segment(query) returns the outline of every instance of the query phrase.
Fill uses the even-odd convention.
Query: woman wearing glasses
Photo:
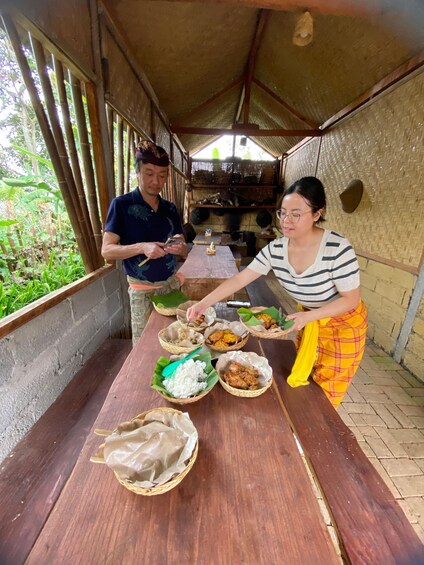
[[[293,330],[298,330],[297,343],[298,353],[296,362],[287,382],[293,386],[308,384],[307,380],[310,373],[316,383],[321,386],[335,408],[339,405],[358,367],[364,351],[367,325],[367,310],[360,297],[359,267],[354,250],[347,239],[335,232],[321,228],[319,224],[323,222],[326,205],[325,191],[321,181],[314,177],[303,177],[284,191],[277,213],[283,234],[282,238],[274,240],[261,250],[249,266],[237,275],[223,283],[189,310],[187,314],[190,320],[197,317],[208,307],[232,294],[272,270],[283,287],[299,304],[299,312],[288,315],[287,319],[294,320]]]

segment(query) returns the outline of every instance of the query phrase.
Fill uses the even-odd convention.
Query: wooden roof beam
[[[245,76],[244,101],[243,106],[243,123],[247,124],[249,121],[250,97],[251,89],[251,84],[259,50],[270,14],[270,10],[262,10],[259,11],[255,33],[251,46],[246,67]]]
[[[318,125],[304,116],[298,112],[288,104],[270,89],[263,83],[259,80],[253,77],[253,82],[256,84],[264,91],[293,115],[308,125],[311,129],[317,129]]]
[[[242,124],[235,124],[232,129],[218,128],[207,128],[193,127],[173,126],[172,130],[175,134],[206,135],[210,136],[233,135],[248,135],[258,137],[264,136],[285,137],[318,137],[322,135],[322,131],[318,129],[291,129],[263,129],[251,127],[252,126],[247,127]]]
[[[175,0],[178,1],[188,1],[201,3],[205,4],[210,3],[235,4],[239,7],[243,6],[248,7],[278,11],[297,11],[308,10],[311,12],[329,15],[344,16],[378,16],[387,11],[391,12],[401,10],[405,7],[397,0],[292,0],[237,0],[237,3],[233,0]],[[419,1],[415,0],[416,4]]]
[[[330,118],[320,126],[320,130],[324,131],[371,100],[381,93],[409,75],[418,70],[424,65],[424,49],[422,51],[405,63],[400,66],[377,83],[374,86],[358,97],[351,103]]]
[[[243,77],[238,77],[232,81],[222,89],[206,100],[199,105],[195,108],[188,112],[179,116],[176,121],[174,125],[180,125],[184,122],[188,121],[200,111],[219,98],[224,94],[243,81]]]

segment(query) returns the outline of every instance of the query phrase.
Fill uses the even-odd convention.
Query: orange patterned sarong
[[[361,300],[357,307],[341,315],[327,319],[325,324],[319,324],[317,354],[311,374],[313,379],[323,390],[335,408],[340,404],[357,369],[364,353],[367,327],[367,309]],[[303,332],[298,332],[296,345],[298,349]]]

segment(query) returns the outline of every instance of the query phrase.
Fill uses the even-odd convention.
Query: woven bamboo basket
[[[164,335],[166,334],[167,328],[163,328],[165,329],[160,330],[158,334],[158,338],[159,342],[163,349],[172,354],[176,354],[177,355],[182,354],[186,354],[190,353],[196,349],[204,344],[204,336],[199,332],[195,332],[199,335],[198,339],[198,343],[191,346],[182,346],[169,342],[164,339]]]
[[[213,385],[211,388],[203,392],[202,393],[192,397],[182,398],[176,398],[168,396],[164,394],[157,390],[155,392],[161,396],[162,398],[171,403],[180,405],[189,404],[196,402],[207,395],[213,388]]]
[[[154,309],[160,314],[166,316],[174,316],[176,315],[177,307],[172,308],[160,307],[159,307],[153,302]]]
[[[274,331],[270,330],[261,331],[255,330],[255,326],[247,326],[240,317],[240,321],[249,333],[260,339],[287,339],[288,334],[294,330],[292,328],[285,330]],[[259,312],[266,309],[268,307],[251,307],[252,312]]]
[[[235,396],[240,397],[250,398],[257,397],[261,395],[272,386],[273,379],[271,379],[267,385],[256,390],[248,390],[240,389],[233,387],[229,385],[223,380],[219,374],[218,375],[219,381],[222,386],[226,391]]]
[[[127,480],[121,479],[117,473],[113,471],[116,478],[120,484],[129,490],[139,495],[148,496],[159,495],[169,491],[178,485],[188,473],[191,469],[197,457],[198,451],[198,440],[192,454],[187,463],[187,465],[183,471],[165,483],[149,488],[140,487]],[[174,412],[183,413],[173,408],[167,407],[161,407],[146,411],[132,419],[143,419],[152,411]],[[89,459],[94,463],[106,464],[102,455],[97,455]],[[113,432],[106,430],[94,430],[96,435],[107,436]],[[102,444],[99,449],[103,448]]]

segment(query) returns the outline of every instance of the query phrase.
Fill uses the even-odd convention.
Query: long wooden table
[[[89,459],[96,451],[101,440],[91,432],[69,480],[27,560],[31,564],[144,564],[155,565],[206,564],[231,564],[334,565],[340,562],[327,530],[309,479],[275,388],[256,398],[244,399],[229,395],[218,383],[209,394],[198,402],[184,406],[199,432],[199,455],[191,471],[178,486],[166,494],[150,497],[136,495],[122,487],[107,467],[91,463]],[[168,404],[150,386],[156,359],[164,353],[157,340],[157,332],[173,320],[153,312],[140,341],[129,356],[113,385],[93,427],[110,429],[147,409]],[[291,356],[288,365],[293,361],[293,345],[281,342],[281,355]],[[247,349],[260,352],[258,341],[251,336]]]
[[[185,261],[179,271],[186,279],[181,289],[193,300],[199,300],[216,288],[219,284],[235,275],[239,272],[233,255],[229,246],[217,246],[215,255],[208,255],[206,246],[199,245],[194,245]]]

